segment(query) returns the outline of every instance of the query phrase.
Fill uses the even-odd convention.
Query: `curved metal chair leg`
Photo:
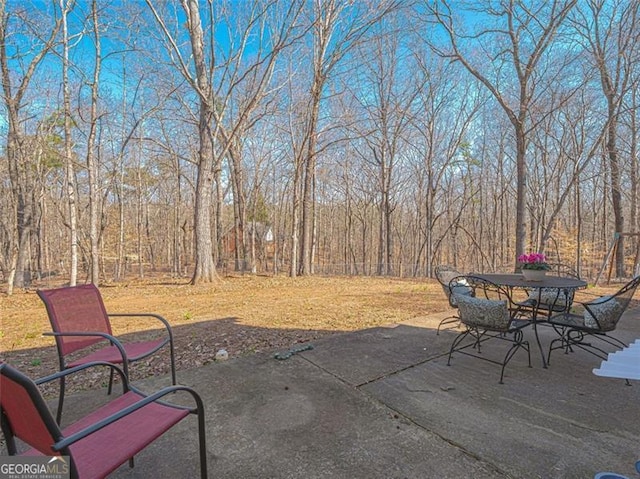
[[[437,333],[436,333],[438,336],[441,329],[453,329],[453,327],[449,328],[442,328],[443,325],[448,324],[456,324],[455,328],[460,322],[460,321],[459,317],[455,316],[449,316],[440,321],[437,328]]]
[[[528,367],[531,367],[530,349],[528,341],[522,341],[523,338],[522,331],[515,331],[515,342],[507,352],[504,360],[502,364],[501,374],[499,383],[504,385],[503,381],[504,371],[507,365],[514,356],[517,351],[521,348],[526,349],[528,356]]]
[[[454,339],[454,340],[451,346],[448,357],[447,365],[450,366],[450,361],[453,353],[458,345],[463,341],[465,337],[469,335],[471,333],[467,330],[462,332]]]

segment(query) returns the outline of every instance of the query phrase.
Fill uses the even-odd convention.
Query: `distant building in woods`
[[[247,256],[246,261],[250,263],[252,250],[255,251],[255,259],[256,263],[263,263],[262,268],[264,269],[268,260],[273,259],[274,251],[274,235],[271,227],[265,223],[257,222],[248,222],[246,226],[246,246]],[[237,240],[242,233],[242,229],[233,224],[223,235],[222,241],[224,257],[220,259],[229,266],[233,264],[237,257],[236,252],[236,247],[240,244]],[[252,241],[255,241],[255,249],[252,248]],[[245,264],[245,269],[249,268],[249,264]]]

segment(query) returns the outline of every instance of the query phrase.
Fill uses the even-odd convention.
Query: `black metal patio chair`
[[[458,295],[473,295],[473,290],[463,279],[459,284],[455,284],[452,288],[450,284],[451,280],[456,277],[459,277],[463,274],[450,265],[440,265],[435,268],[435,275],[437,280],[440,284],[446,296],[450,306],[455,309],[459,309],[455,300],[451,293],[452,289]],[[458,314],[453,314],[441,320],[437,328],[437,335],[439,335],[440,329],[452,329],[456,327],[460,324],[460,319]],[[444,328],[442,327],[445,325],[451,325]]]
[[[535,308],[537,314],[543,314],[548,317],[556,313],[569,311],[574,300],[575,293],[575,289],[543,288],[541,289],[534,289],[528,293],[528,297],[524,300],[516,303],[523,314],[530,312]],[[569,278],[580,279],[576,270],[572,267],[563,263],[551,263],[548,273],[557,276]]]
[[[580,314],[568,311],[550,317],[548,321],[554,328],[559,336],[550,343],[547,362],[549,362],[552,351],[558,349],[562,349],[568,354],[575,347],[582,349],[602,359],[606,359],[608,351],[600,347],[607,344],[617,349],[625,347],[625,343],[611,335],[616,329],[623,314],[627,309],[640,283],[640,276],[637,276],[612,295],[605,295],[587,302],[577,303],[584,310]],[[594,344],[594,340],[599,342]]]
[[[523,348],[528,354],[528,366],[531,367],[530,348],[528,342],[524,340],[523,329],[531,324],[531,321],[519,319],[518,313],[519,309],[513,305],[509,291],[504,288],[485,279],[472,276],[460,276],[451,279],[451,293],[458,307],[460,320],[465,330],[457,335],[450,348],[447,365],[450,365],[453,353],[457,352],[481,359],[501,366],[500,385],[503,381],[505,368],[518,350]],[[482,343],[491,339],[507,341],[511,344],[503,359],[499,361],[482,355]],[[457,294],[453,288],[461,282],[467,283],[473,291],[474,295]]]

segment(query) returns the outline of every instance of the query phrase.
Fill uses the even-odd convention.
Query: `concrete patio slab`
[[[405,324],[374,328],[350,334],[336,335],[316,342],[313,350],[301,354],[311,362],[353,386],[361,385],[440,356],[446,353],[451,343],[451,333],[443,331],[439,335],[435,334],[438,321],[428,318],[417,325]]]
[[[524,356],[515,358],[508,366],[504,385],[498,384],[499,367],[462,355],[454,355],[452,366],[446,367],[446,359],[436,359],[363,386],[362,390],[427,430],[436,433],[475,457],[490,463],[511,477],[526,478],[590,478],[596,471],[613,470],[631,474],[635,460],[640,457],[638,446],[640,403],[640,387],[626,387],[622,380],[602,381],[591,374],[591,366],[597,362],[585,353],[579,352],[556,360],[556,364],[546,370],[540,367],[528,368]]]
[[[489,464],[477,459],[396,413],[382,404],[298,356],[279,362],[270,356],[253,356],[180,372],[180,382],[195,387],[205,400],[206,408],[210,477],[239,478],[330,478],[409,478],[426,477],[453,478],[468,477],[487,478],[504,477]],[[122,466],[113,476],[124,478],[175,478],[198,477],[195,421],[186,420],[137,456],[135,469]],[[145,391],[155,389],[152,381],[144,384]],[[70,403],[69,410],[78,410]]]
[[[498,384],[499,366],[456,353],[448,367],[446,354],[456,332],[450,331],[434,334],[440,317],[420,318],[395,326],[337,335],[315,342],[313,350],[301,352],[282,362],[273,358],[273,353],[244,357],[179,372],[179,382],[196,388],[206,403],[209,477],[246,479],[257,478],[591,478],[597,471],[610,470],[635,478],[633,465],[640,457],[640,382],[627,387],[623,380],[597,377],[591,372],[601,361],[581,350],[568,355],[555,351],[550,368],[543,369],[531,329],[525,333],[532,344],[532,368],[527,367],[526,356],[520,352],[506,368],[505,384]],[[188,418],[137,456],[135,469],[124,465],[112,475],[117,478],[189,478],[198,477],[196,418]],[[90,391],[68,397],[65,413],[66,423],[106,400],[105,391]],[[627,312],[619,336],[629,342],[640,337],[640,310]],[[148,392],[168,384],[164,376],[137,384]],[[483,354],[501,356],[501,341],[486,344]],[[548,328],[541,328],[542,344],[547,346],[555,333]]]

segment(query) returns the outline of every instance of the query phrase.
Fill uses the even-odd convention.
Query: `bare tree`
[[[198,175],[196,187],[195,221],[196,237],[196,262],[192,283],[213,281],[216,276],[211,238],[211,222],[209,214],[212,203],[211,193],[215,174],[219,174],[221,159],[227,156],[241,134],[247,127],[252,112],[263,96],[275,65],[275,60],[284,48],[288,46],[296,31],[301,6],[299,2],[268,1],[256,0],[246,5],[246,23],[237,31],[231,32],[231,47],[219,64],[215,34],[218,19],[216,6],[223,12],[232,6],[210,2],[207,11],[207,24],[202,20],[199,0],[181,0],[181,6],[187,17],[186,27],[190,42],[194,74],[189,62],[152,1],[147,0],[147,4],[162,31],[167,42],[167,49],[174,59],[175,65],[199,98],[198,136],[200,141],[198,155]],[[248,84],[248,93],[232,125],[226,123],[229,103],[239,86]],[[267,33],[267,15],[274,9],[279,11],[279,7],[283,7],[284,12],[278,25]],[[250,64],[242,68],[248,46],[257,49]],[[250,44],[254,28],[261,32],[258,42],[268,40],[269,44]],[[213,146],[219,139],[222,143],[218,149]],[[205,38],[205,28],[208,34]]]
[[[354,47],[362,42],[370,28],[398,7],[398,0],[388,0],[372,2],[348,3],[335,0],[313,0],[312,74],[302,121],[300,141],[294,151],[295,176],[294,181],[292,252],[290,274],[311,274],[313,247],[314,189],[319,137],[320,107],[326,85],[341,61]],[[298,229],[301,233],[298,252]]]
[[[89,229],[90,251],[90,274],[91,282],[96,285],[99,283],[99,210],[99,199],[98,168],[95,156],[96,146],[96,137],[98,117],[99,84],[100,78],[102,56],[101,49],[101,41],[97,0],[92,0],[91,13],[95,54],[93,77],[91,83],[91,100],[89,124],[89,132],[87,142],[86,161],[88,176],[89,198]]]
[[[20,9],[14,13],[16,20],[21,22],[20,30],[34,41],[32,50],[23,52],[19,49],[12,49],[17,57],[9,57],[8,46],[12,43],[10,28],[11,14],[7,9],[7,0],[0,0],[0,67],[2,76],[3,98],[7,114],[7,143],[6,150],[14,213],[15,228],[10,247],[12,257],[8,281],[8,293],[12,292],[14,285],[22,288],[28,280],[27,275],[30,235],[33,227],[34,189],[33,180],[28,153],[25,148],[25,137],[21,130],[21,110],[25,108],[24,98],[37,69],[49,52],[53,49],[63,20],[55,14],[50,27],[35,23],[28,17],[28,9]],[[24,67],[18,75],[13,75],[15,65],[20,65]],[[46,32],[44,37],[40,35],[42,31]]]
[[[433,49],[440,55],[459,62],[490,91],[511,122],[516,142],[517,193],[516,198],[516,238],[515,249],[516,257],[524,252],[526,236],[526,222],[525,197],[527,177],[526,162],[531,128],[530,115],[540,97],[540,90],[544,87],[540,84],[541,68],[548,68],[544,65],[545,53],[551,45],[558,30],[575,4],[577,0],[554,0],[550,2],[541,2],[532,6],[518,0],[507,0],[487,3],[483,2],[469,10],[477,15],[483,15],[486,20],[494,19],[498,24],[490,27],[483,21],[479,31],[471,34],[464,34],[456,23],[450,4],[447,0],[443,0],[426,6],[435,20],[442,28],[447,42],[445,47],[432,42]],[[472,47],[476,47],[474,55],[465,50],[467,39]],[[476,60],[479,52],[485,55],[485,63]],[[508,83],[511,78],[516,81],[513,87]]]
[[[78,233],[75,176],[75,171],[73,154],[72,125],[70,98],[70,85],[69,75],[70,63],[69,59],[70,39],[68,24],[68,15],[73,8],[75,2],[67,0],[59,0],[62,22],[62,77],[63,97],[64,141],[65,171],[67,202],[67,217],[69,229],[70,275],[69,282],[70,286],[75,286],[77,281],[78,263]]]
[[[640,3],[636,0],[617,0],[613,2],[601,0],[590,0],[581,4],[573,18],[573,23],[584,42],[586,50],[592,55],[594,65],[599,73],[601,90],[606,100],[606,123],[607,127],[606,148],[611,176],[610,190],[613,210],[615,233],[625,233],[625,226],[622,199],[622,171],[618,145],[619,123],[622,112],[623,100],[630,90],[633,71],[637,63],[639,50],[637,45],[640,23]],[[620,234],[616,251],[616,276],[624,277],[624,237]]]
[[[393,221],[392,214],[395,208],[394,195],[399,186],[398,173],[402,158],[401,152],[408,136],[407,130],[412,118],[411,108],[422,90],[426,77],[413,75],[407,76],[402,73],[413,70],[405,67],[412,64],[410,56],[402,53],[404,45],[400,41],[399,35],[395,34],[384,35],[380,32],[368,45],[365,53],[363,82],[355,86],[356,95],[361,103],[360,124],[368,130],[359,132],[363,142],[367,146],[360,151],[363,161],[370,163],[376,171],[379,215],[378,254],[377,274],[393,275],[394,246]]]
[[[288,271],[293,275],[324,273],[430,275],[433,264],[450,261],[465,270],[500,269],[513,264],[516,245],[535,248],[576,266],[587,279],[596,276],[611,245],[611,231],[637,228],[639,210],[638,135],[638,0],[604,0],[528,2],[517,0],[424,0],[420,4],[398,0],[348,2],[311,0],[175,0],[122,3],[55,1],[1,1],[0,73],[2,78],[0,165],[0,281],[28,286],[31,273],[38,282],[60,269],[66,277],[85,274],[95,283],[113,270],[117,280],[129,273],[148,275],[147,265],[198,281],[213,280],[220,260],[233,260],[238,271]],[[273,244],[261,245],[263,231],[253,223],[264,223],[273,229]],[[632,241],[625,237],[624,260],[629,274]],[[67,245],[75,228],[76,261]],[[524,198],[524,214],[517,199]]]
[[[408,141],[410,150],[409,155],[415,159],[416,178],[420,180],[420,193],[418,203],[420,242],[415,259],[417,266],[423,254],[425,258],[425,274],[430,277],[432,272],[432,260],[438,257],[434,248],[435,244],[442,244],[442,240],[437,234],[446,234],[447,229],[437,227],[437,223],[444,217],[445,209],[449,207],[446,197],[447,185],[446,176],[462,153],[467,149],[471,125],[485,99],[477,91],[474,79],[460,76],[460,69],[437,58],[432,61],[418,50],[414,54],[416,58],[416,75],[422,76],[424,84],[419,93],[411,120],[413,128],[411,136]]]
[[[587,122],[586,116],[595,112],[588,110],[586,97],[578,94],[575,99],[548,117],[532,140],[538,147],[539,161],[534,167],[538,181],[533,187],[535,188],[535,200],[531,200],[532,244],[538,245],[540,250],[545,250],[554,230],[559,216],[584,173],[600,150],[606,131],[606,127],[595,131],[583,129],[579,126]]]

